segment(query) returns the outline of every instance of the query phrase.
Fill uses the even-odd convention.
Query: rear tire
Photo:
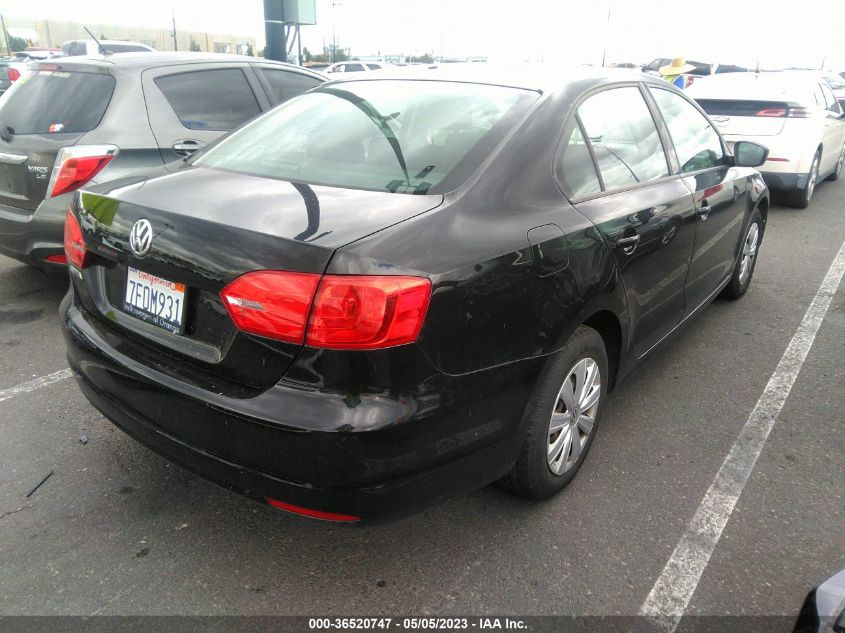
[[[785,201],[791,206],[802,209],[807,208],[809,205],[813,195],[818,177],[818,171],[820,160],[820,149],[814,157],[808,176],[807,182],[803,189],[787,192],[785,196]]]
[[[833,173],[829,176],[828,176],[827,180],[831,181],[835,181],[839,179],[841,175],[843,168],[845,164],[845,145],[843,145],[836,167]]]
[[[763,228],[762,217],[759,210],[755,209],[741,245],[741,249],[730,281],[723,291],[722,296],[733,300],[738,299],[744,295],[750,285],[757,259],[759,248],[763,235]]]
[[[512,470],[500,483],[520,496],[535,500],[548,498],[563,489],[574,477],[581,466],[592,444],[604,408],[609,378],[607,354],[603,339],[594,329],[581,325],[572,335],[561,350],[549,358],[541,374],[525,413],[527,426],[520,454]]]

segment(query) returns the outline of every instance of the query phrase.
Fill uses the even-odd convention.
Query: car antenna
[[[105,48],[100,42],[87,27],[83,26],[84,29],[95,42],[99,46],[100,51],[104,56],[109,54]]]

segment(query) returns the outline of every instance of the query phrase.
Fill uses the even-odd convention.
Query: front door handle
[[[178,155],[187,157],[204,146],[204,142],[194,139],[185,139],[174,142],[172,146],[173,151]]]
[[[703,221],[708,219],[710,213],[712,209],[708,201],[705,198],[701,203],[697,210],[698,215]]]
[[[622,247],[624,253],[628,255],[632,254],[636,248],[640,240],[640,236],[641,235],[637,234],[632,236],[620,238],[616,240],[617,246]]]

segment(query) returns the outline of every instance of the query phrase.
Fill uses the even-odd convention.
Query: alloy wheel
[[[752,269],[754,258],[756,257],[759,239],[759,225],[755,222],[750,226],[743,244],[740,265],[739,280],[740,284],[744,284]]]
[[[598,364],[591,358],[582,358],[570,369],[557,396],[548,429],[547,464],[553,474],[562,475],[577,463],[594,428],[601,394],[601,374]]]

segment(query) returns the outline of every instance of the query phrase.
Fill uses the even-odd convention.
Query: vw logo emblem
[[[141,258],[145,256],[149,253],[152,244],[153,232],[151,224],[147,219],[140,219],[133,224],[129,236],[129,244],[132,252],[136,257]]]

